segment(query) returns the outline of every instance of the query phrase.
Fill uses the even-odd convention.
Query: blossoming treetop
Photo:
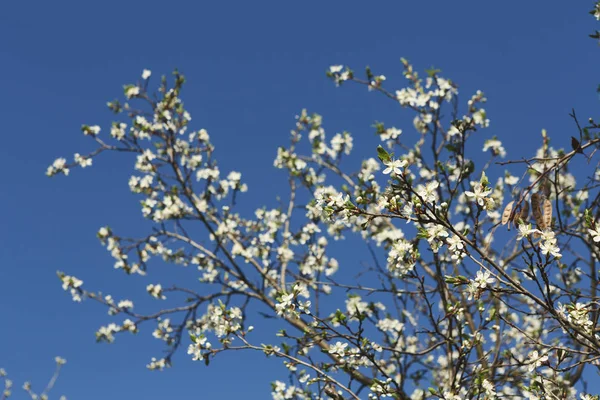
[[[239,171],[220,171],[208,131],[194,125],[180,97],[186,79],[175,70],[172,81],[163,76],[155,93],[151,72],[145,69],[139,82],[124,86],[124,100],[107,103],[116,120],[106,132],[98,126],[83,125],[82,132],[97,144],[90,154],[75,154],[72,163],[60,157],[47,169],[47,175],[67,174],[75,167],[86,168],[106,157],[131,157],[135,172],[128,178],[130,190],[139,197],[142,215],[154,225],[146,235],[132,238],[105,225],[97,235],[114,259],[114,267],[127,275],[152,275],[151,260],[187,266],[194,279],[185,287],[163,280],[146,286],[148,295],[158,300],[156,311],[145,315],[136,311],[132,299],[116,299],[90,289],[74,276],[59,271],[62,284],[76,302],[87,298],[105,305],[115,321],[97,330],[97,341],[113,342],[118,334],[134,333],[151,324],[154,337],[163,342],[167,353],[148,362],[149,369],[160,370],[172,366],[173,356],[181,347],[191,358],[207,363],[224,351],[254,350],[281,360],[289,379],[272,382],[274,399],[351,398],[441,399],[486,398],[574,398],[586,383],[586,371],[594,368],[600,356],[597,291],[600,234],[599,173],[592,166],[600,138],[600,125],[591,118],[585,123],[573,113],[574,139],[565,150],[560,137],[555,146],[546,130],[541,132],[539,150],[531,157],[510,162],[499,138],[489,138],[482,147],[488,161],[473,151],[470,138],[484,134],[490,122],[484,107],[487,97],[479,91],[462,100],[456,83],[432,69],[421,76],[407,60],[402,60],[407,87],[396,89],[386,87],[386,78],[367,69],[361,76],[346,66],[334,65],[326,73],[336,85],[358,84],[389,98],[411,116],[414,133],[377,122],[374,129],[381,142],[364,151],[367,157],[359,166],[341,162],[354,148],[349,132],[327,136],[320,114],[299,113],[288,145],[277,149],[274,167],[288,172],[287,202],[277,209],[257,208],[253,216],[240,213],[236,202],[248,189]],[[352,236],[363,239],[371,264],[361,266],[337,261],[342,258],[329,248],[330,242]],[[280,323],[277,342],[262,344],[261,317],[255,304]],[[180,302],[176,307],[160,307],[166,298]],[[578,162],[590,167],[577,173],[571,166]]]

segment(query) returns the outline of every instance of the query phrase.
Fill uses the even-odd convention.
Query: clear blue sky
[[[30,378],[38,388],[51,375],[54,355],[61,355],[69,360],[54,393],[77,399],[241,398],[269,398],[269,380],[286,378],[277,361],[268,361],[260,354],[238,353],[218,358],[208,369],[180,354],[173,369],[161,374],[145,371],[145,363],[163,349],[147,330],[136,337],[121,336],[113,345],[94,344],[94,330],[110,320],[105,310],[89,302],[75,305],[61,289],[54,272],[59,269],[80,277],[94,289],[102,289],[118,298],[131,291],[143,298],[143,287],[153,279],[126,280],[112,269],[112,259],[99,244],[94,233],[105,223],[123,232],[139,230],[141,221],[136,198],[127,192],[128,162],[115,162],[112,157],[97,160],[89,171],[73,171],[70,177],[49,180],[44,174],[46,166],[57,156],[89,151],[91,144],[80,134],[80,124],[99,124],[106,130],[112,118],[104,103],[120,95],[122,84],[137,80],[143,68],[150,68],[156,77],[178,67],[189,79],[183,97],[192,114],[194,127],[209,129],[223,169],[241,169],[251,190],[245,197],[249,210],[274,201],[277,184],[286,180],[271,167],[277,146],[286,143],[296,115],[303,107],[322,114],[330,134],[344,130],[353,132],[358,156],[373,156],[376,144],[370,125],[377,119],[411,132],[412,120],[393,103],[356,87],[335,88],[323,73],[330,64],[348,64],[358,71],[367,65],[398,83],[401,77],[400,57],[407,57],[420,70],[434,65],[459,84],[463,102],[478,88],[486,92],[491,126],[485,136],[499,135],[512,159],[525,156],[536,146],[540,130],[546,127],[558,146],[566,146],[574,129],[567,115],[573,106],[585,118],[595,114],[599,100],[594,88],[599,82],[600,49],[587,35],[597,28],[588,12],[593,2],[537,1],[397,1],[365,2],[209,1],[202,2],[124,1],[37,1],[0,2],[0,105],[2,140],[0,148],[0,366],[6,367],[18,385]],[[26,397],[16,388],[15,399]]]

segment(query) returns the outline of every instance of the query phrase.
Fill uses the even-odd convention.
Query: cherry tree
[[[288,185],[280,195],[286,201],[275,209],[258,205],[253,216],[240,211],[237,203],[248,189],[240,172],[220,170],[208,132],[193,121],[181,98],[185,77],[177,71],[156,84],[150,70],[144,70],[140,80],[124,87],[124,99],[107,103],[116,121],[109,127],[83,125],[82,132],[96,145],[92,152],[54,160],[46,175],[68,175],[71,169],[100,164],[108,157],[129,157],[133,164],[133,175],[127,175],[130,190],[139,198],[142,216],[152,223],[152,229],[138,238],[101,226],[97,235],[124,276],[153,275],[153,261],[186,266],[193,282],[184,287],[165,280],[147,285],[147,295],[157,299],[155,311],[146,315],[135,311],[133,300],[115,299],[86,285],[70,271],[58,273],[63,287],[77,303],[85,299],[103,304],[115,319],[95,332],[98,342],[113,342],[117,336],[147,330],[166,347],[163,354],[150,359],[147,368],[158,371],[172,366],[177,351],[207,365],[222,352],[254,351],[282,361],[282,373],[271,383],[273,399],[462,399],[467,398],[598,399],[588,392],[588,378],[596,371],[600,359],[598,265],[600,254],[600,174],[594,157],[600,142],[600,125],[591,118],[582,121],[573,110],[573,139],[553,141],[544,129],[539,136],[539,150],[526,159],[510,159],[498,137],[487,138],[482,149],[473,147],[471,138],[484,135],[490,121],[485,109],[486,97],[482,91],[459,97],[459,86],[436,69],[418,73],[407,60],[401,60],[406,87],[388,88],[385,76],[367,69],[360,74],[343,65],[332,65],[326,74],[336,86],[361,85],[399,104],[412,126],[408,135],[401,129],[378,121],[373,127],[380,141],[364,151],[365,159],[359,166],[345,161],[354,148],[351,133],[326,134],[322,116],[303,110],[298,115],[287,145],[277,149],[273,167],[288,173]],[[345,240],[362,241],[369,264],[361,265],[338,262],[343,256],[330,249],[331,242]],[[278,321],[278,331],[263,332],[263,317]],[[264,345],[264,337],[275,333],[278,339]],[[600,5],[591,12],[600,20]],[[176,306],[161,306],[167,298]]]

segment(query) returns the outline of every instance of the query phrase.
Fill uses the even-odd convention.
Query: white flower
[[[153,370],[159,370],[161,371],[167,367],[170,367],[170,364],[163,358],[158,360],[154,357],[152,357],[151,361],[147,366],[148,369]]]
[[[528,368],[530,372],[532,372],[537,368],[541,366],[542,364],[548,360],[548,356],[546,355],[540,356],[537,350],[535,350],[530,354],[528,362]]]
[[[520,224],[518,227],[518,235],[517,240],[521,240],[524,238],[528,237],[530,234],[535,233],[539,233],[541,232],[537,229],[532,229],[532,228],[531,224]]]
[[[591,235],[594,242],[600,242],[600,225],[596,225],[596,229],[588,229],[589,234]]]
[[[285,294],[281,296],[281,300],[280,301],[276,306],[276,311],[278,315],[283,315],[289,308],[289,310],[293,309],[294,305],[293,306],[294,294],[292,293],[288,294]]]
[[[494,138],[493,139],[487,140],[484,144],[483,151],[485,152],[490,149],[491,149],[494,155],[498,155],[503,158],[506,156],[506,152],[500,141]]]
[[[121,331],[121,327],[117,325],[114,323],[110,323],[109,325],[100,327],[98,331],[96,333],[96,337],[98,341],[103,340],[111,344],[114,340],[114,333]]]
[[[92,158],[88,157],[84,157],[79,154],[80,153],[75,153],[74,158],[75,162],[77,163],[83,168],[87,167],[92,165]]]
[[[159,299],[164,299],[167,298],[163,295],[162,290],[162,286],[159,284],[156,285],[152,284],[148,284],[146,289],[149,294],[153,297]]]
[[[330,207],[338,207],[340,208],[344,206],[345,202],[347,199],[344,198],[344,194],[340,192],[334,196],[333,195],[328,198],[327,206]]]
[[[452,251],[459,251],[463,250],[464,246],[463,242],[462,241],[459,236],[455,235],[450,238],[446,239],[449,246],[449,250]]]
[[[105,237],[109,236],[110,233],[108,228],[106,227],[101,227],[98,232],[98,236],[101,238],[105,238]]]
[[[480,289],[483,289],[487,287],[487,285],[492,283],[496,280],[495,279],[491,277],[491,273],[488,271],[483,271],[482,273],[481,269],[479,272],[478,270],[474,281],[475,285]]]
[[[82,128],[84,135],[88,136],[94,136],[98,134],[101,130],[100,126],[96,125],[90,126],[84,125]]]
[[[125,136],[125,130],[127,126],[125,123],[114,123],[112,127],[111,126],[111,131],[110,133],[112,137],[118,140],[122,140]]]
[[[329,72],[334,75],[333,77],[336,84],[338,87],[340,83],[349,79],[350,79],[350,72],[348,71],[342,71],[343,69],[343,65],[334,65],[329,67]]]
[[[121,309],[132,309],[134,306],[132,301],[130,300],[122,300],[118,303],[117,307]]]
[[[436,191],[439,186],[439,182],[436,180],[430,182],[425,186],[420,185],[417,189],[417,195],[421,197],[424,202],[429,203],[433,203],[437,198],[437,193]]]
[[[66,364],[67,360],[63,358],[58,356],[56,358],[55,356],[55,361],[58,365],[62,365]]]
[[[63,290],[67,290],[69,288],[79,288],[83,283],[84,282],[73,276],[70,276],[66,275],[61,278],[63,284],[62,285]]]
[[[428,237],[427,239],[429,243],[430,243],[437,238],[442,238],[450,236],[443,226],[439,225],[432,225],[431,227],[427,228]]]
[[[464,244],[460,238],[456,234],[446,240],[447,242],[449,251],[453,252],[451,259],[455,261],[459,261],[467,255],[464,252]]]
[[[136,86],[132,85],[131,86],[127,86],[125,90],[125,96],[129,99],[136,96],[140,94],[140,88]]]
[[[69,168],[66,167],[66,159],[64,158],[59,158],[54,161],[52,165],[47,168],[46,175],[48,176],[52,176],[60,172],[63,172],[64,176],[69,174]]]
[[[203,355],[202,350],[209,349],[212,347],[211,343],[207,341],[207,338],[203,336],[199,337],[194,337],[194,343],[189,345],[187,353],[193,355],[191,359],[195,361],[203,359]]]
[[[406,166],[408,161],[404,160],[390,160],[383,163],[387,166],[387,168],[383,170],[383,174],[389,174],[392,172],[396,175],[401,175],[403,171],[399,168],[402,168]]]
[[[504,182],[508,185],[514,185],[518,183],[519,179],[518,177],[510,175],[509,175],[504,178]]]
[[[334,345],[330,346],[330,348],[328,352],[331,354],[335,354],[341,356],[345,355],[345,350],[348,345],[348,343],[344,343],[337,341]]]
[[[466,292],[468,296],[468,300],[472,300],[477,294],[478,293],[478,289],[476,285],[471,282],[466,287]]]
[[[467,191],[466,190],[465,195],[474,199],[480,206],[484,205],[485,198],[492,192],[492,189],[488,187],[484,187],[481,183],[476,183],[474,187],[474,191]]]
[[[385,129],[385,132],[380,134],[380,139],[383,140],[393,140],[399,137],[403,130],[393,127]]]
[[[151,75],[151,71],[147,69],[144,69],[142,73],[142,79],[147,80]]]
[[[485,391],[488,396],[492,396],[492,398],[496,396],[496,393],[494,387],[492,383],[486,379],[484,379],[481,385],[482,385],[482,387]]]
[[[553,231],[547,229],[541,232],[541,241],[540,248],[542,254],[546,255],[550,254],[556,258],[561,258],[560,250],[557,244],[557,240]]]
[[[450,137],[452,137],[456,135],[460,135],[460,131],[453,125],[448,129],[447,135]]]
[[[71,293],[71,297],[73,297],[73,301],[80,302],[81,300],[81,289],[78,288],[83,285],[83,281],[73,276],[64,275],[60,278],[62,281],[62,286],[63,290],[69,290]]]
[[[486,111],[483,109],[481,109],[473,113],[473,119],[474,123],[483,127],[488,127],[490,123],[490,120],[486,118]]]
[[[294,251],[286,247],[280,247],[277,249],[277,253],[279,257],[279,259],[283,262],[288,262],[292,260],[294,256]]]
[[[137,327],[135,323],[129,319],[126,319],[123,323],[121,329],[125,331],[133,332],[134,334],[137,330]]]

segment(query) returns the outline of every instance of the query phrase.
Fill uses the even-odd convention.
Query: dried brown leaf
[[[543,204],[543,221],[546,228],[551,226],[552,220],[552,204],[550,200],[546,198]]]
[[[537,193],[535,193],[531,195],[531,202],[532,210],[534,210],[537,208],[539,208],[540,204],[541,196]]]
[[[533,217],[537,225],[540,229],[544,229],[545,227],[542,212],[540,208],[541,196],[536,193],[531,195],[531,209]]]
[[[513,210],[514,201],[512,201],[508,203],[503,212],[501,221],[502,225],[503,225],[507,224],[510,220],[511,215]]]
[[[520,219],[524,221],[526,221],[529,215],[529,204],[527,201],[523,201],[522,206],[520,213]]]
[[[516,226],[518,226],[520,218],[520,208],[519,208],[515,210],[512,217],[512,223]]]
[[[543,184],[543,191],[546,198],[550,197],[552,187],[551,183],[549,179],[544,179]]]

